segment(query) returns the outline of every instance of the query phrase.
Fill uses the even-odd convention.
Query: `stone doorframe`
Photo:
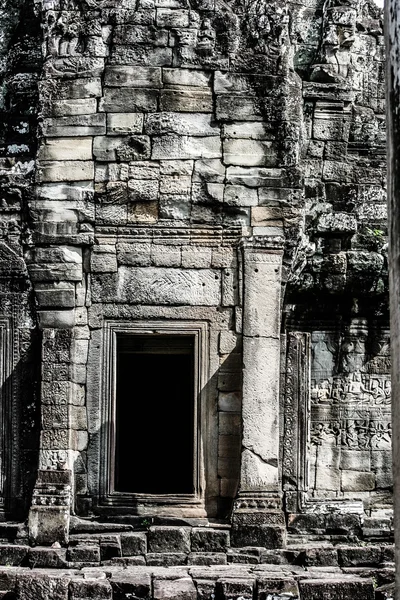
[[[158,515],[200,518],[206,516],[206,496],[208,489],[207,482],[216,478],[216,468],[213,457],[217,455],[217,430],[210,392],[210,358],[212,339],[207,321],[175,320],[168,321],[154,320],[128,321],[105,320],[102,333],[102,344],[100,394],[99,410],[102,423],[100,429],[92,433],[92,451],[99,450],[100,466],[98,473],[98,503],[95,508],[96,512],[116,514],[128,513],[147,516]],[[183,335],[193,337],[195,346],[195,368],[194,383],[195,387],[194,468],[194,493],[182,495],[151,495],[115,491],[114,474],[114,447],[116,416],[116,340],[118,334],[139,335]],[[89,414],[96,410],[93,403]],[[92,454],[89,444],[89,461]],[[151,424],[147,424],[150,436]]]

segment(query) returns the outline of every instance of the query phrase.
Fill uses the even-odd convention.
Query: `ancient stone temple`
[[[383,565],[375,581],[348,578],[333,598],[374,598],[374,587],[389,583],[392,549],[391,402],[387,266],[384,12],[370,0],[4,0],[0,7],[1,140],[0,341],[1,406],[0,495],[0,563],[46,567],[117,565],[304,564],[340,568]],[[319,587],[292,579],[294,587],[267,597],[316,599]],[[32,580],[17,576],[17,598],[29,598]],[[219,596],[247,598],[246,587],[235,592],[221,584]],[[69,599],[87,598],[74,590],[71,582]]]

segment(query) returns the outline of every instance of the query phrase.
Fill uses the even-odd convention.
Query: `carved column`
[[[281,506],[281,487],[279,479],[279,404],[281,281],[282,249],[274,244],[244,242],[243,247],[243,392],[242,419],[242,448],[239,493],[235,502],[232,523],[232,544],[239,546],[255,545],[270,548],[283,546],[285,541],[284,517]]]
[[[387,98],[388,102],[387,117],[388,145],[388,182],[389,236],[389,259],[391,331],[392,377],[393,466],[395,515],[396,581],[396,599],[400,598],[400,368],[400,262],[400,174],[400,82],[399,78],[400,64],[400,0],[387,0],[385,4],[387,60]]]

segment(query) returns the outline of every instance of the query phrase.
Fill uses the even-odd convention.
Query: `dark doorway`
[[[190,336],[144,335],[119,334],[117,338],[116,422],[115,473],[115,490],[121,492],[152,494],[192,494],[194,490],[194,410],[195,398],[194,369],[194,338]]]

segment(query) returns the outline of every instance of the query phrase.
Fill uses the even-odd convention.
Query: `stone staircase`
[[[343,536],[289,536],[286,549],[269,549],[257,547],[231,548],[229,526],[223,523],[201,524],[151,524],[100,523],[72,518],[69,546],[62,549],[57,543],[50,547],[29,547],[25,524],[12,523],[0,524],[0,597],[9,600],[151,600],[345,600],[353,598],[359,600],[388,600],[393,597],[394,565],[394,546],[389,543],[370,543],[349,541]]]

